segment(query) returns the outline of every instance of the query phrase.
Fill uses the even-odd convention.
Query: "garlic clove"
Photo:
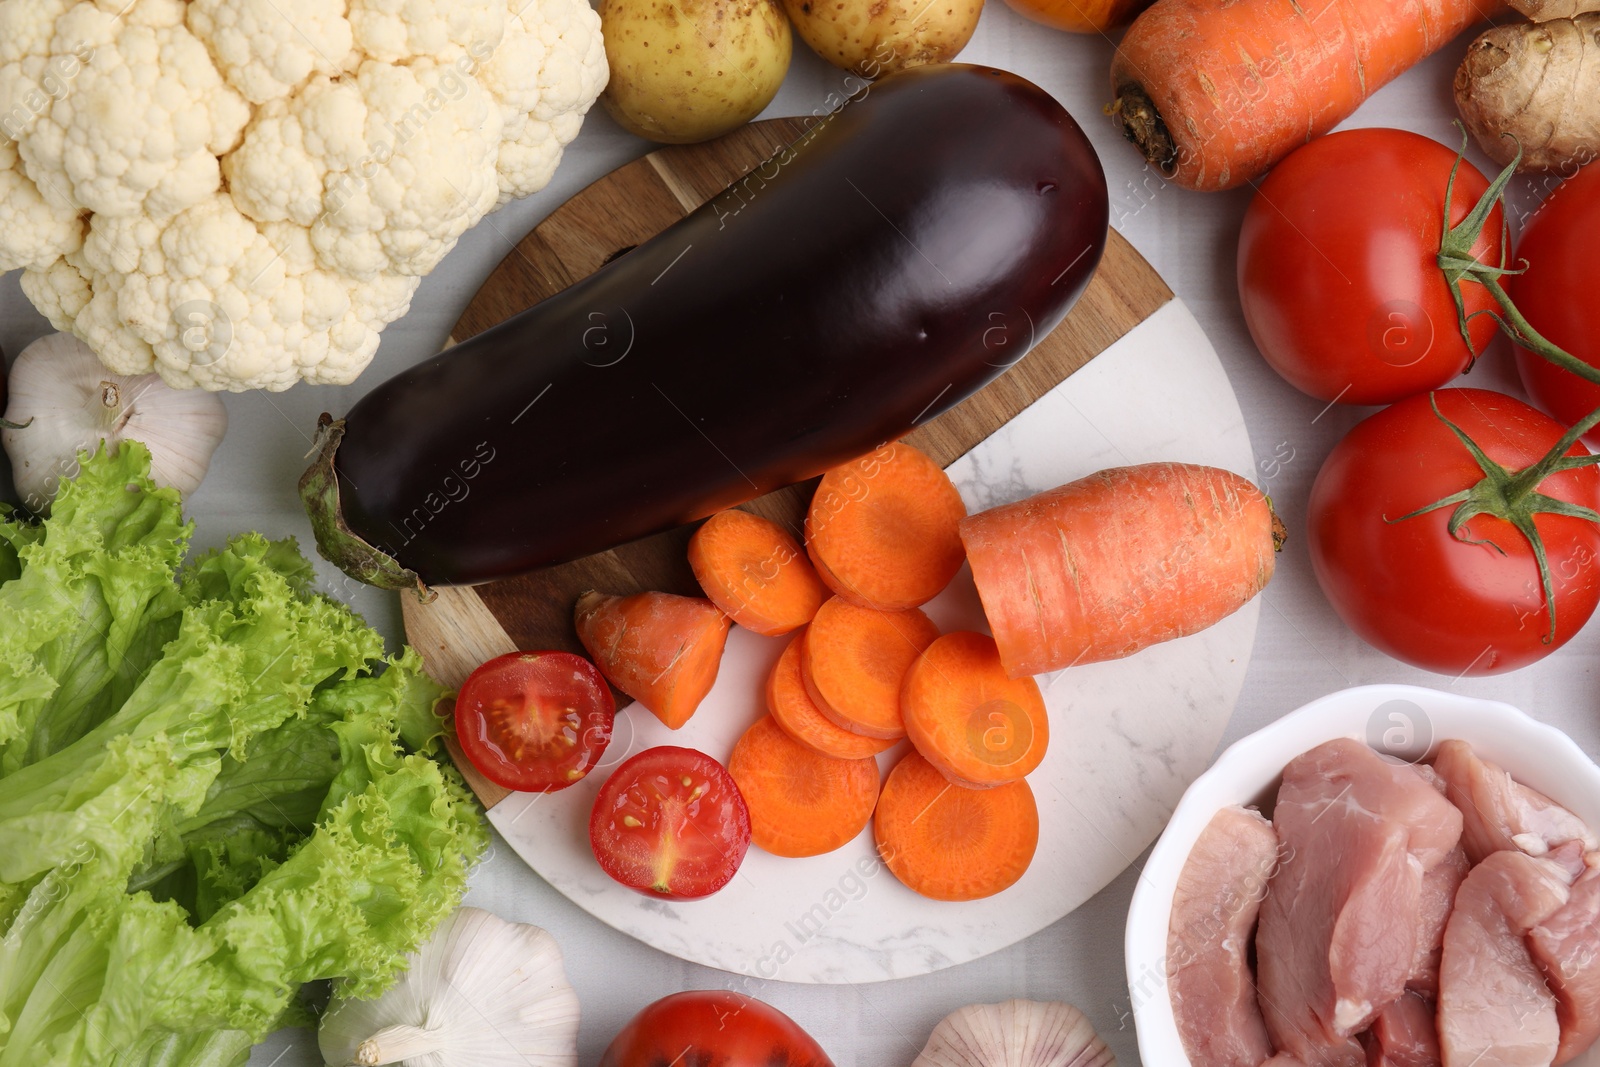
[[[219,396],[197,390],[174,390],[155,375],[128,376],[109,373],[90,349],[72,335],[53,334],[34,342],[18,355],[10,375],[10,394],[4,415],[7,422],[26,426],[0,430],[0,441],[11,460],[16,488],[31,511],[44,512],[62,483],[76,474],[78,452],[96,450],[103,441],[113,449],[124,440],[138,440],[152,452],[152,480],[186,495],[198,488],[227,427],[227,412]]]
[[[997,1004],[971,1005],[953,1012],[937,1025],[912,1067],[1112,1067],[1116,1059],[1080,1010],[1066,1003],[1011,1000]]]

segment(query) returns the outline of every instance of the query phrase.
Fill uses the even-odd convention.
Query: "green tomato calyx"
[[[1504,555],[1506,551],[1489,539],[1471,537],[1463,528],[1472,519],[1485,514],[1500,519],[1517,529],[1528,542],[1536,560],[1550,628],[1540,641],[1549,645],[1556,635],[1556,612],[1553,585],[1545,547],[1534,518],[1539,514],[1555,514],[1600,523],[1600,512],[1539,492],[1539,487],[1551,475],[1600,463],[1600,455],[1567,455],[1582,435],[1600,423],[1600,408],[1569,429],[1544,457],[1522,470],[1512,471],[1490,458],[1470,436],[1441,412],[1434,392],[1428,395],[1435,416],[1444,423],[1464,446],[1482,471],[1484,477],[1471,487],[1387,522],[1400,522],[1447,507],[1454,507],[1446,526],[1451,536],[1464,544],[1488,546]]]

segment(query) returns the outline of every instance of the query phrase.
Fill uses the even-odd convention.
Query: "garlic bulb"
[[[0,431],[0,443],[11,460],[16,488],[30,511],[44,511],[64,481],[75,475],[78,452],[95,450],[103,440],[113,449],[122,440],[138,440],[151,450],[153,481],[187,494],[198,488],[227,427],[226,409],[217,395],[197,390],[175,391],[155,375],[126,376],[109,373],[89,348],[72,335],[56,334],[41,338],[19,354],[10,374],[10,397],[3,417],[14,427]]]
[[[949,1015],[937,1025],[912,1067],[1112,1067],[1116,1059],[1079,1009],[1065,1003],[1012,1000],[1000,1004],[967,1006]]]
[[[410,965],[395,986],[373,1001],[336,999],[321,1021],[317,1042],[329,1067],[405,1064],[411,1067],[573,1067],[577,1064],[578,1000],[564,973],[562,955],[553,937],[539,927],[507,922],[484,910],[466,907],[456,910],[410,959]]]

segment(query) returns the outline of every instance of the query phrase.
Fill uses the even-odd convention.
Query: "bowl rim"
[[[1421,707],[1433,725],[1426,752],[1417,754],[1417,760],[1433,755],[1441,741],[1487,730],[1517,736],[1524,751],[1539,748],[1543,774],[1512,770],[1515,776],[1569,807],[1600,829],[1600,767],[1568,734],[1507,703],[1405,684],[1370,684],[1343,689],[1315,699],[1230,745],[1184,792],[1138,876],[1127,918],[1124,940],[1125,974],[1141,1061],[1172,1067],[1192,1067],[1179,1036],[1166,987],[1165,958],[1171,907],[1178,875],[1201,831],[1220,807],[1251,800],[1218,799],[1218,794],[1238,795],[1240,781],[1261,783],[1252,796],[1270,789],[1289,760],[1321,743],[1344,736],[1366,741],[1364,732],[1378,708],[1392,701],[1408,701]],[[1500,764],[1494,745],[1464,737],[1490,759]],[[1276,769],[1262,781],[1263,760]],[[1573,1067],[1598,1061],[1586,1057]]]

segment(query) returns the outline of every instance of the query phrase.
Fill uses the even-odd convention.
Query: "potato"
[[[965,47],[974,32],[983,7],[983,0],[782,0],[799,36],[824,60],[869,79],[909,67],[952,60]]]
[[[791,26],[776,0],[601,0],[599,11],[611,80],[601,99],[608,112],[625,129],[647,139],[668,143],[690,143],[711,139],[743,125],[762,111],[773,98],[787,73],[792,53]]]

